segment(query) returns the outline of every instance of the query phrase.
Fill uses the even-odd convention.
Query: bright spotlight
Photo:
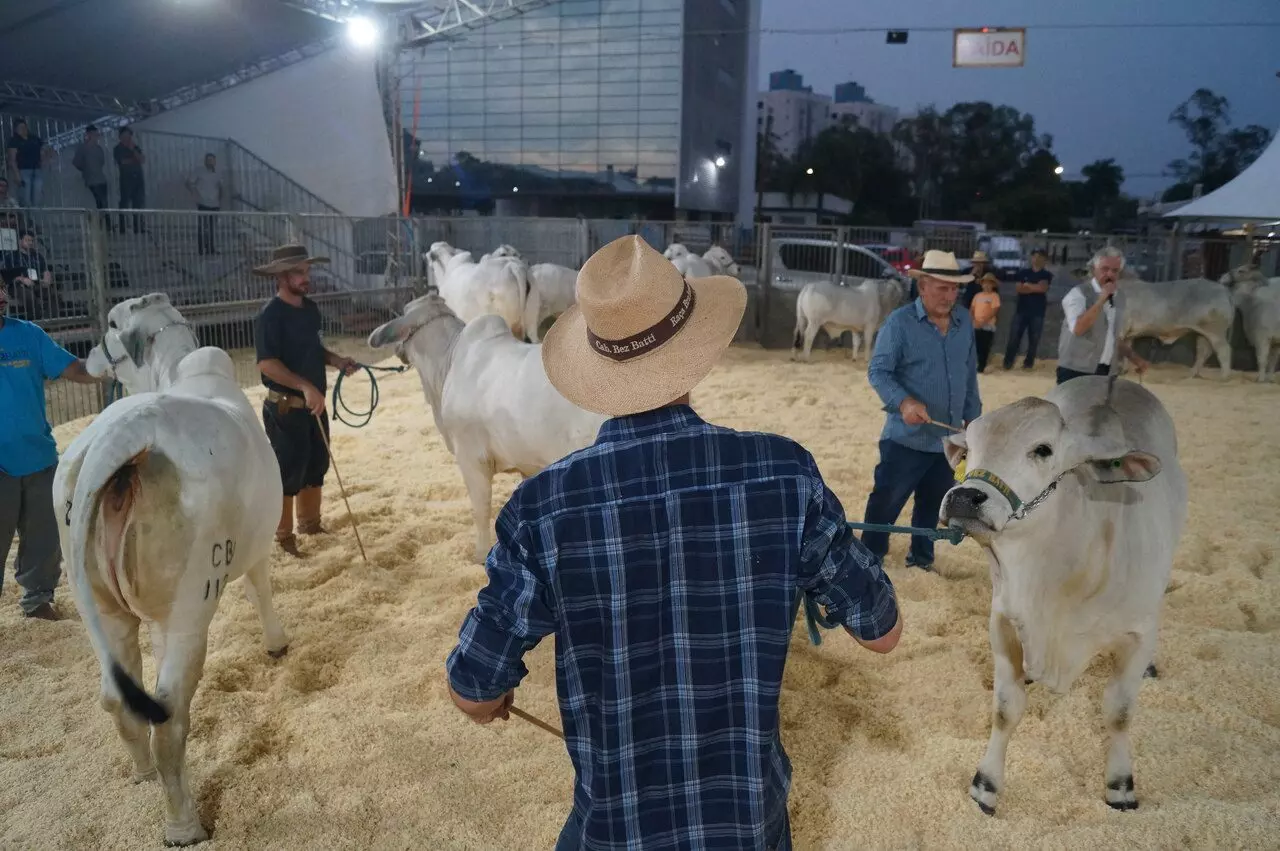
[[[813,175],[814,173],[814,168],[810,167],[806,169],[806,174],[809,175]]]
[[[347,34],[352,43],[360,47],[369,47],[377,43],[379,39],[379,29],[375,22],[367,17],[358,16],[348,19],[347,24]]]
[[[455,187],[460,187],[460,181],[455,181]]]
[[[1055,175],[1062,175],[1066,169],[1061,165],[1057,165],[1054,170]]]
[[[514,193],[518,193],[519,189],[517,185],[512,187],[512,192]]]
[[[725,167],[727,162],[724,156],[720,155],[715,158],[714,163],[716,167],[721,168]]]

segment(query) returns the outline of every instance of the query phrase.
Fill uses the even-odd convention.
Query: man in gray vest
[[[1060,334],[1057,373],[1057,384],[1077,377],[1094,374],[1107,375],[1119,371],[1118,357],[1128,358],[1140,375],[1147,370],[1149,363],[1135,353],[1129,344],[1120,338],[1126,304],[1123,291],[1118,289],[1119,276],[1124,267],[1124,257],[1120,249],[1108,246],[1100,250],[1089,262],[1091,278],[1072,289],[1062,300],[1064,319]]]

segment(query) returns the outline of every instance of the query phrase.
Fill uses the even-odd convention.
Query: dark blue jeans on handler
[[[1045,313],[1041,311],[1017,311],[1014,315],[1011,327],[1003,364],[1005,370],[1013,367],[1023,337],[1027,336],[1027,348],[1023,366],[1030,369],[1034,364],[1045,322]]]
[[[945,494],[954,483],[954,474],[943,452],[925,452],[909,448],[890,440],[880,440],[880,460],[874,472],[874,487],[867,500],[864,523],[895,524],[908,498],[914,494],[915,498],[911,522],[912,527],[932,529],[937,526],[940,507]],[[931,565],[934,559],[934,541],[926,537],[913,535],[906,564],[924,567]],[[864,531],[861,536],[862,543],[869,551],[883,561],[889,549],[889,533]]]

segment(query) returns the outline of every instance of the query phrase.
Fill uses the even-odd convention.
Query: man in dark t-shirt
[[[39,207],[41,203],[43,183],[43,166],[53,153],[42,138],[32,133],[25,119],[19,118],[13,123],[14,131],[6,146],[6,160],[10,180],[17,184],[17,195],[21,206],[27,208]]]
[[[304,246],[293,244],[274,249],[272,261],[253,270],[257,275],[275,278],[277,294],[263,307],[255,321],[255,342],[257,362],[268,393],[262,409],[264,427],[279,462],[284,498],[275,539],[287,553],[300,556],[294,531],[296,497],[297,531],[302,534],[321,534],[320,512],[323,481],[329,467],[328,422],[325,416],[326,365],[351,374],[357,366],[355,361],[326,350],[322,338],[322,317],[316,304],[305,296],[310,290],[309,269],[312,263],[328,263],[328,257],[309,256]]]
[[[119,206],[121,210],[132,208],[138,210],[145,208],[145,181],[143,167],[146,158],[141,148],[136,143],[132,129],[124,126],[119,132],[119,141],[113,150],[113,158],[117,166],[119,175]],[[135,213],[134,218],[134,234],[145,231],[141,216]],[[121,214],[119,222],[121,235],[126,231],[125,215]]]
[[[1043,249],[1037,249],[1032,252],[1031,268],[1021,270],[1018,274],[1016,289],[1017,296],[1015,313],[1011,327],[1003,364],[1005,370],[1011,369],[1017,356],[1023,336],[1027,336],[1027,349],[1022,368],[1029,370],[1033,368],[1047,312],[1048,292],[1054,276],[1046,269],[1047,255]]]

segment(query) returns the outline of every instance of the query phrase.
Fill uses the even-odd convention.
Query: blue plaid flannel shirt
[[[823,481],[809,452],[781,436],[736,431],[707,424],[686,405],[605,421],[594,445],[568,456],[520,485],[496,520],[497,541],[486,562],[488,581],[461,627],[458,644],[446,661],[450,683],[459,696],[477,702],[492,700],[515,688],[528,671],[521,658],[546,635],[556,635],[556,676],[560,713],[576,777],[570,823],[585,849],[732,849],[790,847],[785,807],[792,768],[780,741],[778,704],[797,594],[808,590],[833,618],[867,641],[887,634],[897,621],[893,584],[848,528],[841,504]]]

